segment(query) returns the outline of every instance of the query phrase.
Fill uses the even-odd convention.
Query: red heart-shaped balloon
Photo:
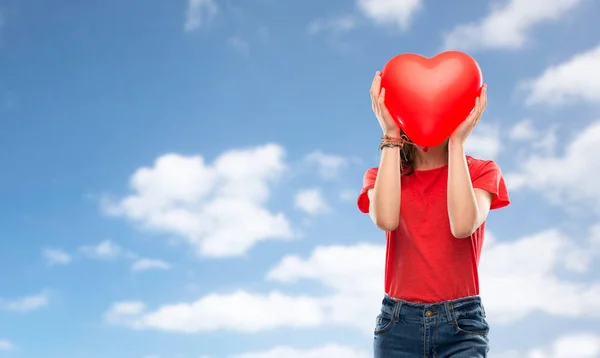
[[[418,146],[432,147],[440,144],[449,137],[459,124],[465,120],[474,107],[476,98],[480,93],[482,85],[482,74],[477,62],[467,54],[456,51],[447,51],[439,54],[432,58],[427,58],[413,54],[402,54],[394,57],[383,67],[381,85],[386,91],[385,103],[390,113],[407,136]]]

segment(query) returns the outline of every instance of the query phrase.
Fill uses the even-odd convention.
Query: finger
[[[385,107],[385,92],[386,94],[385,88],[381,88],[381,90],[378,96],[378,105],[380,109],[386,108]]]
[[[478,124],[482,116],[482,114],[484,110],[484,106],[483,101],[478,99],[478,101],[477,99],[478,105],[477,114],[474,120],[473,127],[476,127]]]
[[[374,95],[377,96],[380,94],[381,88],[381,75],[378,71],[377,74],[377,76],[375,80],[375,85],[376,85],[374,89],[375,90]]]
[[[479,123],[481,119],[481,116],[478,116],[474,122],[473,124],[473,128],[475,128]]]
[[[381,76],[379,71],[377,71],[374,77],[370,91],[371,96],[375,96],[379,94],[380,80]]]
[[[476,115],[478,113],[479,109],[480,101],[479,97],[476,97],[475,102],[474,108],[473,109],[472,114]]]
[[[480,97],[481,97],[482,107],[482,109],[486,109],[485,108],[487,104],[487,85],[484,84]]]
[[[475,105],[472,114],[471,114],[472,116],[471,120],[474,121],[479,117],[480,113],[480,104],[481,102],[478,96],[475,101]]]

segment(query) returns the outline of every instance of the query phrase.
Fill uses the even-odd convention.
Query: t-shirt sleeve
[[[480,168],[475,172],[472,178],[472,184],[474,189],[482,189],[492,194],[492,201],[490,209],[492,210],[501,208],[509,205],[510,200],[507,188],[503,176],[499,167],[494,161],[487,161],[482,163]]]
[[[367,170],[363,178],[363,187],[358,197],[357,203],[359,210],[363,213],[369,213],[370,200],[368,196],[368,190],[374,188],[376,178],[378,172],[378,168],[372,168]]]

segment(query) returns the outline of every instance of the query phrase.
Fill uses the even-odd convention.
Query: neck
[[[426,170],[438,168],[444,166],[448,164],[448,144],[446,140],[445,142],[438,146],[429,148],[426,152],[420,148],[418,149],[416,157],[415,164],[416,169],[421,170]]]

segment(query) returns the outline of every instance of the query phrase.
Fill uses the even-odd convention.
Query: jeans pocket
[[[381,314],[379,314],[376,319],[376,326],[375,324],[374,334],[377,335],[385,332],[391,327],[393,323],[393,319],[385,315]]]
[[[459,334],[470,334],[481,335],[486,336],[490,329],[487,321],[484,315],[478,313],[469,314],[457,317],[454,321],[454,325],[456,329]]]

